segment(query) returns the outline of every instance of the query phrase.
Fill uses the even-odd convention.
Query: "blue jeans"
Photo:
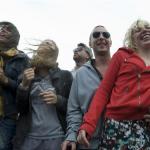
[[[4,118],[0,119],[0,150],[12,150],[12,139],[15,133],[16,127],[16,121],[13,120],[9,118]]]

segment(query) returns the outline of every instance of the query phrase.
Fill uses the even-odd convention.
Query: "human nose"
[[[100,32],[99,39],[103,40],[104,38],[105,40],[105,35],[104,37],[103,33]]]

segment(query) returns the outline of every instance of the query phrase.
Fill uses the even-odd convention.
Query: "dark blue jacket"
[[[29,63],[29,59],[25,53],[21,52],[19,54],[14,57],[10,59],[5,62],[4,71],[5,74],[8,78],[8,84],[6,85],[1,85],[2,89],[2,93],[1,93],[4,99],[4,115],[7,116],[18,113],[17,112],[16,107],[16,94],[17,84],[18,78],[19,76],[28,65]]]

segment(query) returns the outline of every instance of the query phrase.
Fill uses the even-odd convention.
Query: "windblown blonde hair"
[[[43,66],[50,68],[55,67],[57,64],[57,59],[59,51],[59,50],[56,44],[53,40],[47,39],[43,41],[39,44],[37,51],[36,49],[36,53],[34,53],[31,59],[31,65],[35,67],[45,67]],[[46,53],[42,56],[41,56],[37,53],[39,49],[39,48],[43,50],[45,48],[44,44],[45,46],[45,43],[48,51],[47,53]]]
[[[135,44],[133,40],[133,31],[139,28],[144,28],[145,26],[149,26],[150,28],[150,23],[149,22],[144,20],[139,19],[135,21],[130,27],[126,33],[125,36],[123,43],[124,46],[132,49],[136,51],[136,49],[137,49]]]

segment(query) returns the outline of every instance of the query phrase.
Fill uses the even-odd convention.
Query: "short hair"
[[[83,47],[90,57],[91,60],[93,57],[92,51],[91,48],[89,48],[86,44],[82,43],[77,44],[78,47]]]
[[[76,45],[79,47],[79,46],[83,47],[87,47],[84,43],[80,43]]]
[[[150,28],[150,23],[149,22],[144,20],[139,19],[137,20],[131,24],[131,25],[127,31],[125,35],[125,37],[123,43],[124,46],[130,48],[134,50],[136,50],[136,48],[135,44],[133,40],[133,31],[137,29],[138,28],[144,28],[145,26],[149,26]]]
[[[10,22],[4,21],[2,22],[0,22],[0,25],[7,25],[11,28],[12,36],[10,39],[10,44],[11,42],[10,46],[13,47],[17,47],[18,44],[20,39],[20,35],[18,30],[16,26]]]

